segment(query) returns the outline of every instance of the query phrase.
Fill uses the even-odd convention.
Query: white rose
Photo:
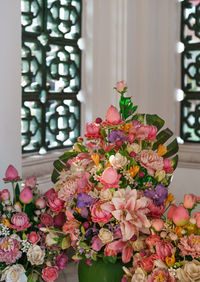
[[[47,246],[51,246],[57,244],[57,241],[54,239],[59,238],[58,235],[57,235],[53,232],[49,232],[46,237],[45,240],[45,244],[46,242]]]
[[[30,261],[32,265],[39,265],[43,264],[45,255],[45,250],[42,250],[38,245],[34,245],[30,248],[29,249],[27,253],[27,257],[28,261]]]
[[[192,261],[188,262],[187,262],[184,264],[182,268],[177,269],[177,275],[178,279],[182,282],[200,282],[200,262],[195,260]]]
[[[24,267],[20,264],[14,264],[16,265],[9,266],[4,269],[2,274],[1,281],[12,282],[26,282],[27,280],[27,276],[25,275],[25,271]]]
[[[130,142],[127,146],[127,150],[129,153],[134,152],[137,154],[141,151],[141,146],[136,143],[132,143],[131,145]]]
[[[143,271],[142,268],[138,267],[135,272],[132,278],[131,282],[136,282],[134,281],[141,282],[146,282],[147,280],[146,281],[146,276]]]
[[[98,236],[102,242],[104,244],[108,243],[112,241],[113,241],[113,234],[110,230],[103,228],[101,228],[99,232]]]
[[[166,176],[166,172],[163,170],[157,170],[155,174],[155,178],[159,179],[157,180],[160,181]]]
[[[127,162],[127,158],[122,156],[121,154],[117,152],[115,155],[111,155],[109,159],[110,164],[114,167],[112,168],[118,169],[124,166],[124,164],[125,166]]]
[[[100,200],[105,201],[110,201],[112,198],[112,193],[109,189],[103,190],[103,188],[100,192]]]

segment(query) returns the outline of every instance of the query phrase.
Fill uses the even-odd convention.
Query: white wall
[[[19,171],[21,174],[21,151],[20,120],[21,94],[20,83],[20,69],[21,55],[20,48],[21,50],[20,13],[20,1],[6,0],[1,0],[0,19],[0,36],[1,40],[0,47],[0,187],[2,188],[3,181],[1,181],[9,164],[13,164]]]

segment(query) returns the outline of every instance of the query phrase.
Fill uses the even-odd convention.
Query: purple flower
[[[126,140],[127,138],[126,134],[121,130],[112,130],[109,135],[108,138],[108,140],[112,143],[113,143],[119,140]]]
[[[168,196],[168,192],[166,188],[160,184],[158,185],[157,185],[155,189],[151,188],[150,190],[145,190],[145,196],[148,196],[146,197],[150,198],[155,202],[153,203],[157,206],[160,206],[164,204],[164,202]]]
[[[67,255],[66,255],[62,253],[60,253],[62,254],[56,257],[55,266],[56,266],[60,269],[58,270],[64,270],[68,262],[68,258]]]
[[[84,193],[80,193],[77,198],[77,208],[81,209],[81,213],[82,217],[86,218],[88,216],[88,212],[87,207],[91,206],[95,201],[95,199],[88,195]]]

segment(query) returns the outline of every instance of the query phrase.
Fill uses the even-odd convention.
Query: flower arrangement
[[[34,282],[39,281],[39,278],[48,282],[54,281],[58,276],[58,271],[64,269],[67,263],[68,259],[65,252],[69,245],[69,240],[67,236],[63,236],[62,228],[62,224],[65,220],[65,215],[61,212],[63,201],[56,199],[56,195],[48,191],[43,197],[39,192],[36,177],[32,176],[28,177],[25,182],[21,184],[21,190],[19,183],[21,180],[16,169],[11,164],[6,171],[4,182],[11,183],[13,190],[13,195],[11,200],[11,194],[8,189],[3,189],[0,193],[0,281],[15,282],[26,282],[24,281]]]
[[[165,210],[169,209],[167,215],[157,219],[156,218],[151,221],[150,234],[146,236],[138,237],[133,243],[134,247],[134,251],[132,255],[133,260],[131,269],[124,267],[125,274],[121,282],[138,281],[144,282],[163,281],[167,281],[171,282],[178,281],[184,282],[195,281],[200,281],[200,212],[195,209],[198,203],[200,205],[200,198],[192,194],[186,194],[183,203],[176,206],[172,196]]]
[[[75,250],[74,260],[86,259],[88,266],[99,257],[106,261],[115,263],[118,258],[124,263],[129,263],[133,255],[135,242],[139,238],[144,241],[149,234],[151,226],[152,218],[161,218],[166,208],[166,202],[168,198],[168,186],[177,164],[178,158],[177,154],[178,146],[176,139],[166,146],[164,144],[173,134],[168,128],[161,130],[165,121],[156,115],[142,114],[137,113],[137,106],[133,105],[130,97],[126,97],[127,87],[125,81],[117,82],[115,89],[120,94],[119,111],[113,106],[109,107],[104,121],[100,118],[96,118],[94,122],[86,125],[85,139],[79,137],[72,150],[67,152],[54,162],[54,170],[52,176],[58,198],[64,202],[64,208],[67,219],[62,228],[63,232],[70,236],[71,244]]]

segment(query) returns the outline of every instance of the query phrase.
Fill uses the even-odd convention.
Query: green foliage
[[[164,144],[173,134],[173,133],[169,128],[165,128],[167,129],[163,130],[157,134],[156,139],[158,140],[154,143],[153,147],[153,150],[156,150],[160,144]]]
[[[137,110],[138,106],[133,106],[133,104],[131,100],[131,97],[124,97],[124,95],[122,92],[119,103],[120,108],[120,112],[121,116],[124,121],[129,117],[133,115],[136,110]]]
[[[103,256],[103,261],[106,263],[114,263],[112,264],[116,263],[117,259],[117,256],[115,255],[113,256]]]
[[[20,201],[19,200],[19,197],[20,193],[19,184],[17,183],[15,187],[15,192],[16,202]]]
[[[168,158],[174,155],[178,152],[179,147],[178,144],[177,139],[174,139],[167,147],[167,153],[162,157],[167,158]]]
[[[155,114],[147,114],[146,117],[146,123],[149,125],[153,125],[157,127],[158,131],[164,126],[165,122],[164,120]]]

